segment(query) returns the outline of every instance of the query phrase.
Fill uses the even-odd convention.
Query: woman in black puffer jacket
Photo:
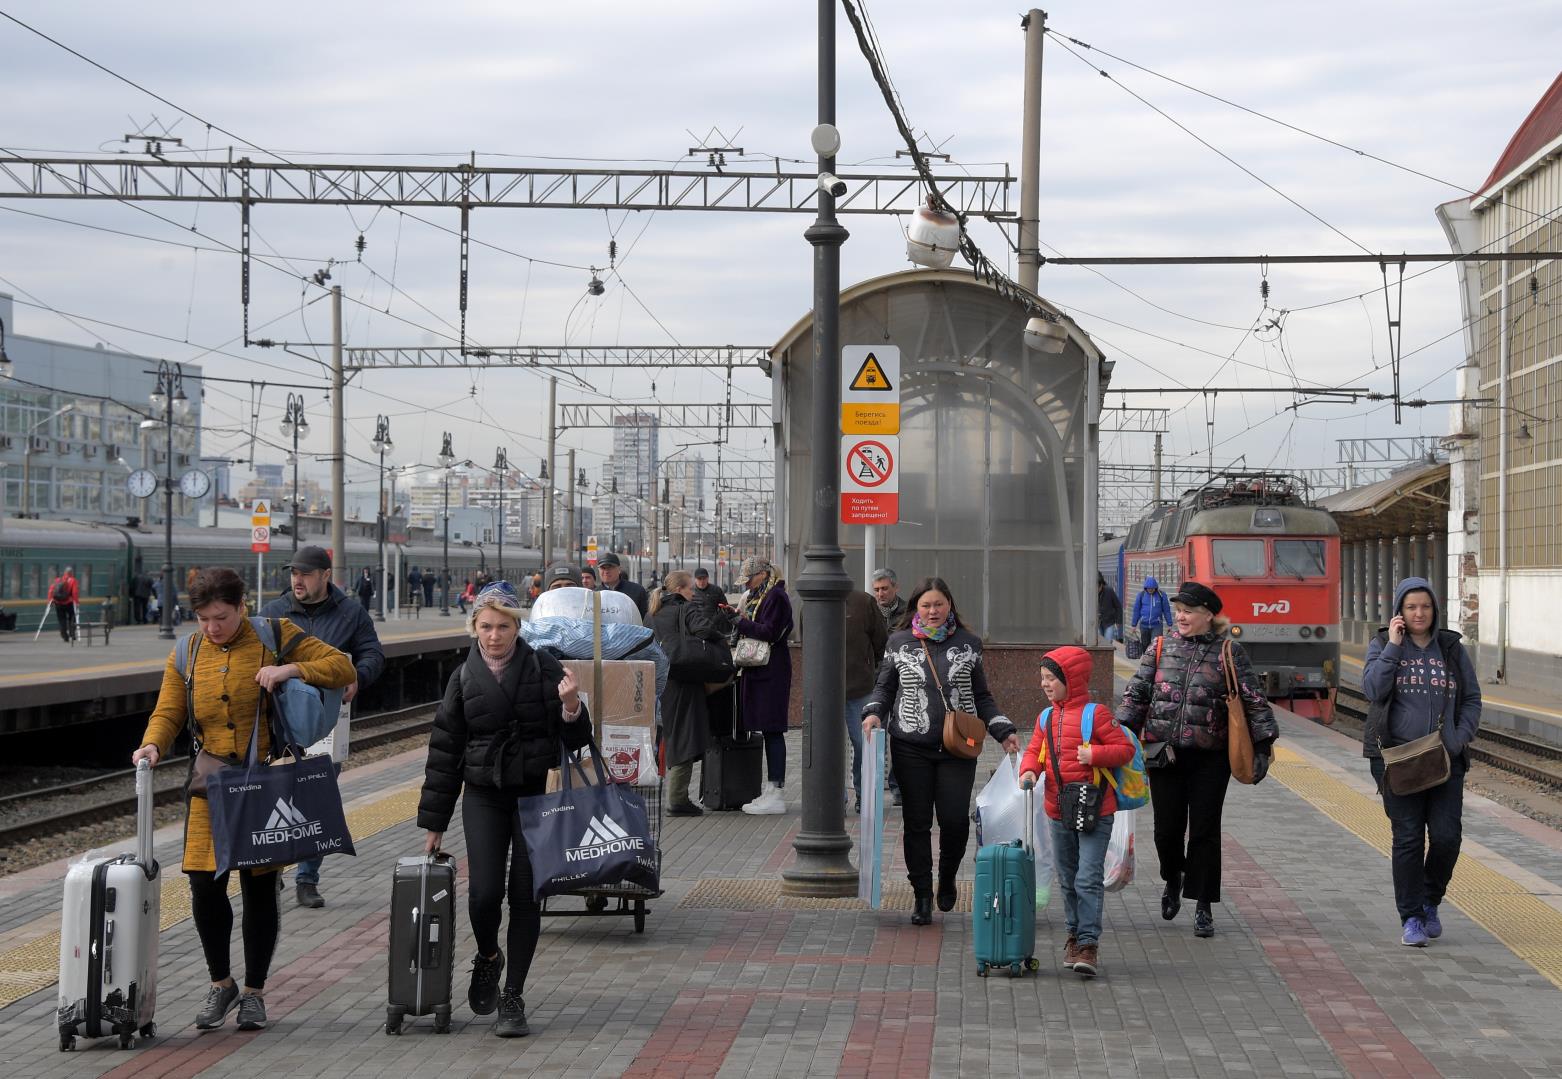
[[[1222,807],[1231,774],[1228,753],[1223,652],[1229,620],[1218,617],[1222,604],[1214,590],[1190,580],[1170,599],[1174,609],[1174,632],[1152,640],[1126,689],[1118,716],[1121,722],[1140,736],[1144,744],[1154,814],[1155,840],[1163,881],[1162,914],[1167,921],[1176,917],[1183,897],[1196,900],[1195,935],[1209,938],[1214,932],[1211,904],[1220,901]],[[1278,729],[1270,704],[1259,687],[1244,648],[1232,640],[1231,651],[1241,702],[1254,748],[1254,783],[1261,781],[1267,770]]]
[[[561,743],[572,750],[588,744],[591,726],[575,680],[553,656],[532,650],[518,633],[523,611],[518,596],[506,582],[494,582],[477,595],[467,621],[476,643],[450,678],[432,731],[417,825],[427,831],[426,850],[437,851],[460,795],[469,871],[469,917],[477,948],[468,1000],[475,1014],[500,1013],[494,1032],[507,1038],[528,1034],[522,993],[540,931],[540,908],[535,901],[528,852],[516,813],[517,798],[544,793],[548,770],[559,762]],[[509,964],[502,994],[497,983],[507,961],[497,942],[506,888],[507,857],[510,922],[507,937]]]

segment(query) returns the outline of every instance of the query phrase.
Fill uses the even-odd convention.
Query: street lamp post
[[[576,558],[572,560],[578,565],[583,564],[585,560],[586,536],[586,529],[583,512],[583,506],[579,506],[575,512],[577,527],[577,537]],[[579,469],[576,485],[576,500],[580,499],[581,493],[589,491],[589,485],[585,469]],[[593,528],[596,526],[593,520]]]
[[[451,432],[443,432],[442,450],[437,459],[444,472],[443,495],[443,530],[442,605],[441,616],[449,617],[449,586],[450,582],[449,559],[449,485],[451,470],[455,462],[455,456],[452,449],[452,439]]]
[[[839,338],[840,248],[849,235],[836,219],[834,197],[823,189],[816,195],[818,215],[804,236],[813,247],[812,465],[813,515],[798,589],[804,601],[802,623],[807,629],[803,659],[803,787],[801,828],[794,842],[796,861],[782,873],[784,893],[822,897],[855,895],[858,875],[848,856],[852,843],[845,830],[843,799],[844,755],[840,729],[844,700],[844,603],[852,584],[844,569],[845,554],[839,544]],[[838,139],[833,138],[836,108],[835,0],[818,0],[818,128],[815,132],[819,174],[834,173]]]
[[[388,416],[377,414],[375,436],[371,445],[379,457],[379,496],[377,530],[379,573],[378,590],[379,602],[376,614],[379,621],[385,621],[387,600],[386,591],[385,547],[387,536],[387,511],[385,485],[385,455],[394,449],[390,436]]]
[[[504,559],[504,541],[507,522],[504,503],[505,481],[509,471],[507,452],[503,446],[496,449],[496,455],[493,468],[497,478],[499,515],[497,534],[496,580],[505,580]]]
[[[173,431],[175,415],[183,416],[188,412],[189,402],[182,388],[182,366],[159,360],[156,385],[149,399],[153,409],[163,411],[166,436],[165,470],[162,479],[164,498],[165,554],[162,568],[163,592],[160,608],[160,639],[174,640],[174,610],[177,600],[173,560]]]
[[[290,524],[292,551],[296,557],[299,543],[299,475],[298,443],[301,438],[307,437],[309,428],[304,412],[304,401],[301,394],[288,393],[285,414],[280,426],[281,434],[292,439],[292,455],[293,475]]]

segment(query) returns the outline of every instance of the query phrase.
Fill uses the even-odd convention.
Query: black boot
[[[913,925],[927,925],[931,923],[932,905],[933,901],[931,896],[925,895],[919,895],[915,897],[913,913],[911,919]]]
[[[1180,876],[1166,882],[1165,888],[1161,900],[1161,912],[1164,920],[1173,920],[1180,911],[1180,897],[1181,885]]]
[[[953,874],[946,878],[941,873],[936,893],[937,908],[942,912],[948,912],[953,910],[957,901],[957,889]]]

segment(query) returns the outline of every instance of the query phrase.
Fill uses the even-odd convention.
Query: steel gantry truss
[[[713,430],[720,428],[767,428],[771,426],[770,404],[668,404],[662,403],[626,406],[608,404],[560,403],[559,429],[576,428],[611,428],[617,426],[615,419],[637,413],[654,415],[661,427],[678,429]]]
[[[683,169],[595,169],[452,165],[309,164],[238,159],[221,162],[174,161],[123,156],[35,157],[12,154],[0,158],[0,198],[69,199],[418,207],[667,210],[815,213],[819,178],[814,171],[699,172]],[[903,173],[842,173],[847,191],[836,198],[836,212],[850,214],[910,213],[923,204],[927,194],[920,177]],[[936,179],[946,199],[968,215],[994,220],[1013,218],[1007,200],[1012,177],[950,174]]]
[[[711,346],[547,346],[481,347],[473,345],[463,350],[457,347],[420,347],[346,348],[344,366],[349,370],[405,368],[409,369],[504,368],[698,368],[723,369],[766,368],[769,362],[768,346],[715,345]]]

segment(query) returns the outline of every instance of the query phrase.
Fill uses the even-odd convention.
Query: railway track
[[[1557,790],[1562,790],[1562,747],[1535,740],[1513,732],[1482,728],[1468,751],[1471,758],[1506,772],[1540,783]],[[1336,703],[1337,716],[1348,720],[1349,729],[1359,736],[1367,714],[1367,701],[1354,691],[1341,688],[1338,693]],[[1336,720],[1336,728],[1347,726]]]
[[[20,842],[119,817],[132,818],[137,807],[133,789],[135,769],[126,769],[83,780],[0,797],[0,813],[22,811],[30,804],[53,799],[86,801],[65,809],[0,824],[0,851]],[[351,749],[359,752],[428,733],[432,729],[435,705],[425,704],[354,719],[351,732]],[[188,756],[164,759],[153,769],[154,805],[172,804],[182,797],[188,769]]]

